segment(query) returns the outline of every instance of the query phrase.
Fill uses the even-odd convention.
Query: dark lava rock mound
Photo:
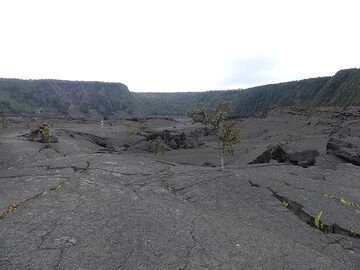
[[[348,142],[333,138],[330,138],[330,139],[326,146],[327,152],[327,154],[331,154],[342,159],[355,165],[356,165],[360,166],[360,149],[354,145]]]
[[[305,168],[315,165],[316,159],[315,159],[319,154],[319,152],[315,150],[307,150],[299,152],[289,153],[284,150],[280,145],[272,145],[268,147],[269,148],[249,164],[253,164],[270,163],[271,160],[275,160],[281,163],[290,163],[296,165],[301,166]]]
[[[115,145],[116,146],[120,148],[121,148],[121,142],[117,142],[117,140],[113,138],[103,137],[87,133],[76,131],[64,129],[61,129],[61,131],[68,135],[72,138],[75,138],[75,135],[86,139],[92,143],[94,144],[110,151],[116,151]]]

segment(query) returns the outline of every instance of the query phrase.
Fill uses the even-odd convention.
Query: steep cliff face
[[[331,77],[324,77],[255,87],[243,90],[197,92],[179,93],[130,93],[126,85],[119,83],[89,82],[48,80],[32,80],[0,79],[0,105],[7,113],[22,114],[73,115],[75,116],[126,115],[184,115],[186,111],[200,103],[214,108],[221,101],[231,101],[233,105],[231,113],[245,115],[259,112],[271,107],[292,106],[346,106],[353,105],[360,106],[360,69],[348,69],[340,71]]]
[[[355,105],[360,106],[360,69],[348,69],[346,70],[341,70],[328,80],[324,87],[317,93],[315,100],[313,104],[319,106],[319,105],[342,106]]]
[[[231,101],[233,105],[232,108],[232,113],[246,115],[259,112],[271,107],[294,106],[347,106],[351,105],[360,106],[360,69],[350,69],[340,71],[331,77],[322,77],[290,82],[260,86],[242,90],[220,91],[211,91],[199,93],[135,93],[135,107],[134,111],[146,114],[183,114],[192,107],[200,103],[213,107],[221,101]]]
[[[90,82],[72,81],[44,80],[32,80],[28,81],[24,80],[0,79],[0,104],[8,113],[28,113],[30,114],[43,113],[51,115],[56,114],[67,115],[65,114],[76,115],[105,115],[113,113],[124,114],[130,114],[133,106],[133,98],[127,87],[123,84],[117,83]]]

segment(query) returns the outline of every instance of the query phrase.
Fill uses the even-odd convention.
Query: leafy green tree
[[[224,158],[225,154],[234,154],[234,146],[239,143],[240,137],[240,129],[237,127],[235,122],[227,120],[228,114],[231,108],[231,102],[223,102],[218,105],[216,109],[213,113],[208,112],[207,108],[203,105],[199,105],[187,113],[188,116],[192,118],[195,123],[198,122],[203,124],[209,127],[215,134],[217,140],[218,146],[218,151],[221,167],[224,170]]]

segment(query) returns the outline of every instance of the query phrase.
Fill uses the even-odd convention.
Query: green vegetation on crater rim
[[[240,114],[244,115],[259,112],[271,107],[282,106],[339,106],[360,105],[360,69],[348,69],[340,71],[331,77],[322,77],[290,82],[267,85],[240,90],[175,93],[136,93],[130,92],[125,84],[117,83],[45,80],[0,79],[0,106],[7,114],[37,114],[87,116],[112,115],[183,115],[190,109],[199,104],[203,104],[213,109],[221,101],[232,101],[232,114]]]

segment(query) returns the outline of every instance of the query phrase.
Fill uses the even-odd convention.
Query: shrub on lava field
[[[124,125],[127,130],[129,135],[136,135],[136,130],[134,126],[132,121],[126,120],[124,123]]]
[[[149,143],[149,151],[155,154],[162,154],[169,149],[168,148],[165,144],[164,144],[158,139],[154,140],[150,140]]]

